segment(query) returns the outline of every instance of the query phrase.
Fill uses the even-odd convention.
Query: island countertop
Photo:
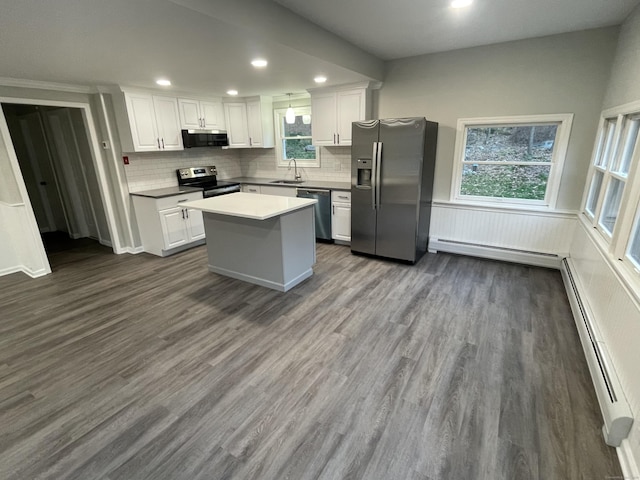
[[[231,194],[222,195],[205,199],[182,203],[181,207],[187,207],[202,211],[206,213],[211,213],[258,220],[264,220],[282,215],[283,214],[314,205],[318,201],[313,199],[256,194],[250,193],[239,192]]]

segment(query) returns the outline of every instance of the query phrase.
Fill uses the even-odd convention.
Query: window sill
[[[546,205],[542,205],[538,206],[534,205],[518,204],[500,204],[489,202],[468,202],[457,200],[449,201],[434,201],[433,205],[449,208],[460,208],[476,210],[512,213],[531,214],[543,214],[546,216],[551,215],[565,218],[569,217],[576,218],[579,211],[571,210],[563,210],[553,209]]]

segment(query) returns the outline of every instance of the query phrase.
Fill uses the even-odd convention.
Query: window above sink
[[[320,167],[320,158],[319,149],[312,145],[311,129],[312,125],[311,107],[307,106],[298,106],[294,108],[296,116],[293,124],[286,123],[285,118],[286,108],[274,109],[274,115],[276,142],[276,156],[277,166],[282,167],[288,167],[290,158],[295,158],[297,163],[298,168],[313,167]]]

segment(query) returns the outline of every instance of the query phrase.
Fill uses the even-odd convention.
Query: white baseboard
[[[439,251],[504,261],[549,268],[560,269],[561,263],[561,259],[558,255],[533,252],[529,252],[501,247],[487,246],[434,238],[429,239],[429,253],[435,253]]]
[[[629,440],[627,438],[621,442],[621,446],[616,448],[624,480],[640,480],[640,469],[635,459]]]
[[[37,278],[51,273],[45,269],[33,270],[25,266],[19,265],[20,266],[15,266],[3,269],[0,270],[0,276],[9,275],[15,273],[23,273],[33,278]]]
[[[144,248],[140,246],[141,247],[128,247],[122,248],[115,252],[115,253],[120,254],[126,253],[133,254],[137,254],[144,253]]]

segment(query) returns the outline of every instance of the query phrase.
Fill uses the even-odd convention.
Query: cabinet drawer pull
[[[185,213],[184,209],[181,209],[182,214],[182,218],[185,219]]]
[[[178,203],[181,203],[186,202],[190,199],[181,199],[183,200],[178,200],[177,204]]]
[[[338,195],[338,198],[344,199],[348,199],[348,196]]]

